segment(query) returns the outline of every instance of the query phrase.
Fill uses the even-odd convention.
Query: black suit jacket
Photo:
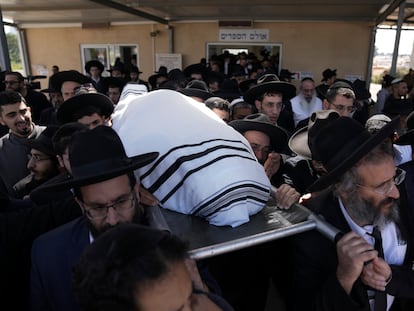
[[[351,294],[347,294],[336,279],[337,258],[335,244],[315,231],[310,231],[293,237],[292,254],[294,302],[294,310],[359,311],[370,311],[366,288],[360,280],[355,281]],[[406,203],[406,195],[403,189],[401,195],[400,213],[401,220],[400,229],[407,242],[407,251],[404,266],[391,266],[393,273],[393,277],[387,288],[387,293],[396,296],[391,310],[414,310],[414,273],[411,269],[413,261],[413,239],[412,228],[414,224]],[[338,200],[333,196],[332,192],[326,192],[307,203],[310,209],[324,217],[326,221],[335,226],[343,232],[349,232],[350,229],[340,209]]]

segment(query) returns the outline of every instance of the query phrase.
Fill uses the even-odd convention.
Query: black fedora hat
[[[406,99],[402,98],[400,99],[396,99],[391,94],[385,103],[382,111],[384,114],[391,115],[404,115],[406,116],[410,114],[413,110],[413,105],[411,100],[407,98]]]
[[[74,118],[74,114],[82,108],[88,106],[94,106],[100,109],[102,113],[106,118],[110,117],[114,110],[114,105],[109,97],[101,93],[95,92],[81,91],[76,95],[63,102],[57,111],[56,115],[58,120],[62,124],[77,121],[72,118]]]
[[[102,125],[90,130],[77,132],[72,136],[68,152],[70,162],[72,171],[72,176],[58,182],[42,187],[42,189],[53,190],[63,189],[88,185],[108,180],[127,173],[150,163],[157,158],[159,152],[153,152],[131,157],[127,157],[121,140],[116,132],[110,127]]]
[[[55,134],[59,128],[59,126],[54,125],[50,125],[37,137],[38,138],[25,140],[24,143],[25,145],[42,152],[48,155],[53,156],[56,154],[53,147],[52,139]]]
[[[50,84],[51,88],[55,89],[60,91],[64,82],[71,81],[81,84],[91,83],[91,79],[86,76],[75,70],[69,70],[67,71],[62,71],[58,72],[50,77]]]
[[[92,67],[96,67],[100,70],[101,74],[104,70],[104,65],[98,60],[91,60],[87,62],[86,61],[85,68],[86,73],[90,73],[89,72],[91,68]]]
[[[211,92],[209,92],[208,88],[205,82],[200,80],[191,80],[186,86],[186,87],[178,91],[185,95],[192,97],[198,97],[204,100],[214,96]]]
[[[244,95],[244,100],[253,104],[258,97],[267,92],[275,92],[283,94],[283,99],[290,99],[296,96],[296,88],[293,84],[286,82],[280,81],[275,74],[266,74],[257,79],[257,84],[248,90]]]
[[[327,69],[325,69],[322,74],[323,78],[321,81],[326,81],[331,78],[337,75],[337,69],[332,70],[329,68]]]
[[[269,136],[272,149],[277,152],[280,152],[286,149],[287,144],[288,140],[288,133],[282,128],[271,123],[267,115],[260,113],[257,113],[246,116],[244,119],[231,121],[229,125],[242,134],[247,131],[251,130],[263,132]]]
[[[225,78],[220,85],[220,89],[219,90],[214,92],[214,96],[217,96],[227,100],[230,102],[233,100],[237,98],[241,98],[242,95],[240,91],[236,80]]]
[[[139,74],[143,73],[142,70],[141,72],[138,66],[132,66],[130,70],[131,73],[139,73]]]
[[[320,130],[324,126],[333,120],[340,117],[339,113],[334,110],[321,110],[319,111],[313,112],[308,122],[308,126],[302,128],[296,131],[290,138],[288,144],[290,149],[295,153],[307,159],[312,159],[317,160],[312,155],[311,149],[309,145],[309,137],[312,137],[312,135]]]
[[[370,134],[358,121],[348,117],[339,117],[325,126],[311,138],[312,142],[312,153],[316,153],[327,172],[311,185],[308,189],[311,192],[320,191],[336,183],[343,174],[352,167],[370,151],[376,147],[394,132],[399,121],[398,117],[394,119],[374,134]]]
[[[352,87],[355,94],[357,100],[366,100],[371,98],[371,94],[367,88],[366,83],[367,82],[359,79],[357,79],[352,83]]]

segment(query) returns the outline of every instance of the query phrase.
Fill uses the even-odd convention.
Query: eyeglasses
[[[367,189],[367,190],[375,192],[383,196],[387,196],[393,190],[394,186],[397,186],[401,184],[404,180],[406,175],[405,171],[397,167],[395,172],[396,172],[394,177],[388,181],[384,183],[378,187],[372,187],[359,184],[355,184],[359,187]]]
[[[52,158],[50,157],[43,157],[38,154],[28,154],[27,156],[28,160],[36,163],[39,162],[47,160],[49,160]]]
[[[2,81],[4,82],[2,83],[7,85],[8,84],[13,85],[19,83],[19,81]]]
[[[132,190],[128,197],[122,198],[116,201],[111,204],[96,204],[90,205],[82,202],[86,214],[89,219],[94,220],[102,219],[106,217],[108,213],[108,208],[113,208],[115,212],[119,215],[128,212],[135,207],[135,201],[136,197],[135,194]]]
[[[355,105],[351,106],[338,105],[331,103],[329,104],[333,106],[334,106],[337,111],[341,113],[346,110],[346,111],[350,113],[354,112],[357,108],[357,107],[353,106]]]

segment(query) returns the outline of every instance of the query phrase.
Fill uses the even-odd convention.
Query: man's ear
[[[60,155],[56,155],[56,157],[58,161],[60,168],[66,169],[65,168],[63,159]]]
[[[258,111],[260,112],[261,110],[261,101],[257,100],[255,100],[255,105]]]
[[[324,110],[328,110],[329,104],[329,103],[325,98],[323,101],[323,108]]]

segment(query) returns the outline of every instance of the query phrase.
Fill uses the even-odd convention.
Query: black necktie
[[[385,292],[380,291],[376,291],[375,296],[375,304],[374,311],[386,311],[387,309],[387,296]],[[383,250],[381,233],[377,226],[376,225],[373,229],[371,236],[374,237],[375,241],[374,245],[375,251],[376,249],[378,253],[378,257],[383,258],[384,258],[384,254]]]

